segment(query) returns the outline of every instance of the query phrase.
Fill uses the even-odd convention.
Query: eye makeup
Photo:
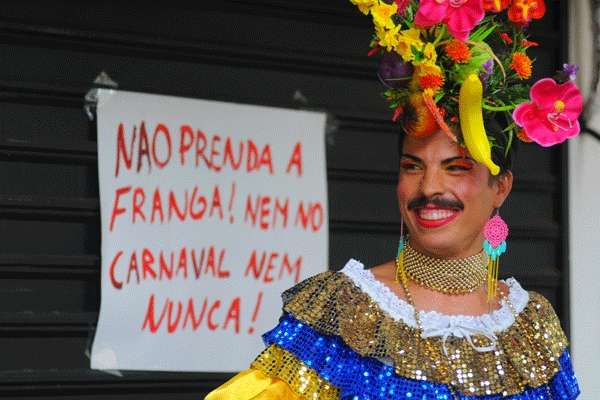
[[[472,161],[471,161],[467,159],[462,159],[458,160],[454,160],[446,164],[445,167],[450,170],[461,170],[468,171],[472,170],[474,166]]]
[[[420,167],[421,166],[417,163],[411,160],[401,160],[400,164],[400,168],[403,170],[409,171],[414,170]]]

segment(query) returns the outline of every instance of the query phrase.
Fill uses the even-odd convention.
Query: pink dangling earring
[[[484,235],[485,239],[483,243],[483,248],[488,256],[488,269],[487,278],[488,290],[487,294],[488,302],[490,302],[494,299],[496,294],[499,271],[499,257],[505,252],[507,247],[506,240],[509,230],[507,225],[503,219],[500,216],[498,210],[496,213],[486,224],[484,228]]]

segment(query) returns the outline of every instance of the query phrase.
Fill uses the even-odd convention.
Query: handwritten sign
[[[107,90],[100,90],[98,106],[98,153],[102,238],[101,307],[91,358],[91,368],[99,369],[186,371],[236,371],[245,369],[263,347],[260,335],[275,325],[281,313],[280,293],[301,280],[327,269],[328,229],[324,135],[325,115],[319,113]]]

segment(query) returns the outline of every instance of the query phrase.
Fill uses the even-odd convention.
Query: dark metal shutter
[[[330,264],[335,270],[352,256],[370,265],[389,259],[395,252],[399,223],[394,191],[397,164],[396,129],[392,126],[374,74],[375,64],[365,56],[372,29],[369,22],[346,0],[317,1],[237,0],[193,3],[124,1],[87,3],[63,0],[44,2],[3,0],[0,9],[0,397],[39,399],[63,398],[92,399],[197,399],[224,380],[228,375],[125,372],[122,378],[91,370],[85,352],[96,320],[99,304],[99,225],[95,130],[82,111],[83,97],[96,75],[104,69],[124,90],[285,107],[298,107],[302,102],[292,98],[305,96],[308,107],[329,111],[339,124],[327,141],[330,223]],[[511,228],[510,252],[502,261],[503,275],[515,275],[528,288],[542,292],[559,310],[566,310],[566,149],[544,151],[533,146],[523,146],[517,163],[515,191],[502,211]],[[551,75],[564,58],[565,2],[553,3],[543,22],[534,24],[533,38],[543,44],[532,51],[537,58],[537,76]]]

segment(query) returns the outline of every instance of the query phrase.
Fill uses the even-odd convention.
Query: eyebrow
[[[444,165],[451,163],[458,160],[467,160],[474,163],[475,162],[471,157],[467,156],[455,156],[457,157],[452,157],[441,161],[441,164]],[[401,157],[402,158],[407,158],[418,163],[423,163],[423,160],[413,155],[405,153],[403,153]]]
[[[401,157],[402,158],[407,158],[419,163],[423,163],[423,161],[419,158],[415,156],[409,154],[403,153]]]

